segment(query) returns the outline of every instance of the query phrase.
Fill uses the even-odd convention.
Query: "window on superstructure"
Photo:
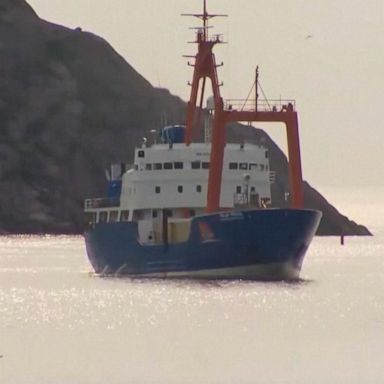
[[[209,169],[210,165],[210,163],[208,162],[202,162],[202,168],[205,169]]]
[[[162,170],[162,163],[154,163],[154,170]]]
[[[241,186],[237,186],[236,189],[236,193],[240,194],[242,191],[242,190]]]
[[[177,169],[183,169],[183,162],[174,162],[174,168]]]
[[[202,186],[201,185],[197,185],[196,187],[196,191],[200,193],[202,190]]]
[[[255,192],[255,188],[253,185],[250,190],[251,193]]]
[[[138,153],[138,157],[143,158],[145,157],[145,151],[141,150],[139,150]]]
[[[229,169],[232,170],[237,170],[238,168],[238,163],[234,162],[230,162],[229,165]]]
[[[190,209],[189,212],[189,216],[192,217],[196,215],[194,214],[196,214],[194,209]]]
[[[129,217],[129,210],[122,210],[120,214],[120,220],[121,222],[128,221]]]
[[[260,165],[261,171],[264,171],[264,167],[265,168],[264,164],[262,164]]]
[[[267,150],[265,153],[265,158],[268,158],[269,157],[269,153]]]
[[[164,169],[168,170],[173,169],[173,163],[169,162],[165,162],[164,165]]]
[[[192,161],[191,164],[191,168],[194,169],[200,169],[201,167],[201,162],[199,161]]]
[[[147,163],[146,165],[145,163],[145,170],[152,170],[152,164],[151,163]]]
[[[256,163],[251,163],[249,164],[249,168],[250,172],[252,170],[257,170],[258,168],[258,164]]]
[[[155,186],[155,193],[158,194],[159,194],[161,190],[160,186]]]
[[[135,163],[134,168],[137,172],[138,168],[138,165],[136,164]]]
[[[184,186],[180,185],[177,187],[178,193],[182,193],[183,191],[183,187]]]
[[[248,163],[239,163],[239,169],[242,170],[248,170]]]
[[[112,210],[114,211],[110,211],[109,216],[109,221],[112,222],[116,222],[118,219],[118,211]]]
[[[152,216],[153,218],[157,218],[158,216],[158,211],[156,210],[152,210]]]

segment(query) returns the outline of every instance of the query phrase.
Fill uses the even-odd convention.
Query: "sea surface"
[[[88,384],[155,383],[163,384],[184,383],[312,383],[384,383],[384,189],[356,190],[325,188],[321,190],[344,214],[369,226],[375,237],[347,237],[342,247],[338,237],[315,238],[304,262],[301,281],[296,283],[273,283],[230,281],[203,282],[184,280],[173,281],[99,277],[92,274],[81,237],[51,236],[38,237],[16,236],[0,238],[0,384]]]

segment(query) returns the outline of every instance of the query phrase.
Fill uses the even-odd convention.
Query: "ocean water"
[[[162,384],[197,383],[380,383],[384,382],[384,215],[384,190],[349,191],[323,188],[323,192],[344,212],[358,221],[367,224],[376,236],[360,238],[347,237],[343,247],[337,237],[315,238],[304,262],[301,281],[297,283],[227,282],[200,282],[184,280],[173,281],[118,278],[103,278],[92,275],[81,237],[38,237],[16,236],[0,238],[0,384],[27,384],[74,383],[83,384],[158,383]]]

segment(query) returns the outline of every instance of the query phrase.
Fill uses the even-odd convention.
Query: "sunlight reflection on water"
[[[357,383],[362,381],[379,382],[384,373],[380,356],[384,351],[384,278],[384,244],[383,237],[365,238],[347,238],[345,247],[341,247],[336,237],[315,239],[305,260],[301,281],[297,283],[274,283],[231,281],[205,282],[182,280],[171,281],[121,278],[103,278],[90,273],[82,237],[0,237],[0,356],[0,382],[9,383],[128,383],[252,383],[295,383]]]

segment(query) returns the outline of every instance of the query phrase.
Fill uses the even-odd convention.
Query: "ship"
[[[209,35],[209,20],[222,15],[208,13],[205,0],[202,13],[190,14],[203,22],[196,32],[197,53],[191,57],[194,63],[189,63],[194,69],[185,121],[181,124],[162,127],[159,132],[155,129],[151,144],[146,138],[135,148],[133,164],[113,164],[107,173],[106,196],[85,199],[85,241],[88,258],[95,272],[102,275],[157,278],[219,279],[275,280],[298,280],[304,257],[320,222],[321,212],[303,207],[303,185],[297,112],[294,101],[280,101],[272,105],[261,101],[258,96],[258,71],[256,71],[256,95],[251,107],[225,100],[221,97],[214,47],[223,42],[221,35]],[[234,122],[279,122],[285,124],[287,136],[290,182],[289,207],[275,207],[271,199],[271,186],[276,175],[270,167],[268,149],[261,143],[227,143],[225,131],[226,125]],[[203,108],[204,94],[207,81],[211,83],[213,96],[207,98],[207,107]],[[196,142],[197,130],[204,119],[204,139]]]

